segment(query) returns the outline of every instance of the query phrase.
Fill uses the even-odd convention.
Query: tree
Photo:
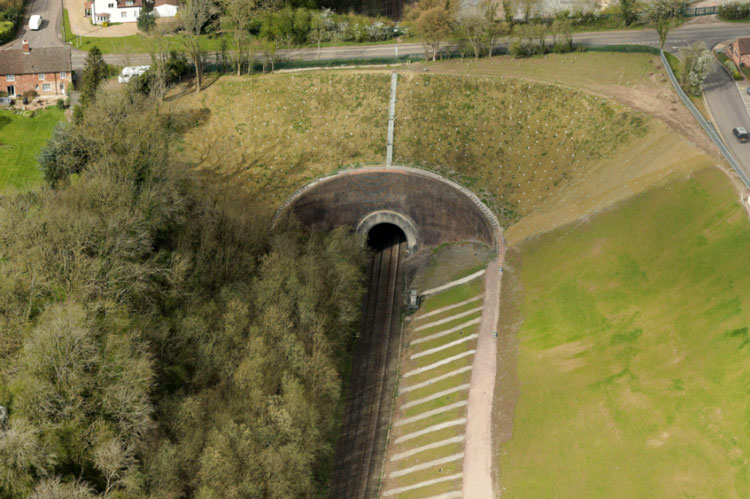
[[[655,0],[649,4],[644,12],[645,20],[655,28],[659,36],[660,48],[663,49],[665,43],[669,32],[675,24],[680,14],[683,4],[681,0]]]
[[[96,92],[101,83],[108,77],[108,67],[104,60],[101,52],[95,45],[89,52],[87,56],[85,65],[82,76],[81,102],[84,107],[94,101],[96,96]]]
[[[249,38],[249,25],[258,7],[257,0],[221,0],[221,5],[223,12],[222,19],[227,28],[232,31],[236,49],[236,56],[234,62],[237,75],[241,75],[242,65],[247,53]]]
[[[520,5],[524,21],[527,22],[531,19],[539,15],[542,4],[542,0],[519,0]]]
[[[502,0],[503,14],[505,21],[509,26],[511,30],[515,24],[515,18],[518,11],[518,0]]]
[[[135,460],[131,451],[127,449],[116,439],[109,439],[94,450],[94,466],[104,475],[106,482],[104,496],[108,497],[113,488],[118,485],[125,473],[135,464]]]
[[[680,65],[679,82],[681,86],[687,93],[700,96],[701,86],[711,71],[711,54],[702,40],[680,49],[680,54],[681,58]]]
[[[209,0],[186,0],[181,6],[178,15],[179,25],[182,31],[181,35],[184,48],[194,65],[196,81],[196,93],[199,93],[202,87],[202,83],[204,68],[204,54],[200,44],[200,36],[203,29],[209,21],[213,13],[213,3]]]
[[[625,26],[629,26],[630,25],[637,20],[638,16],[636,0],[620,0],[620,12],[622,16]]]
[[[484,36],[484,42],[486,46],[489,58],[493,55],[493,51],[498,38],[506,31],[507,26],[502,25],[499,21],[498,14],[499,5],[498,0],[482,0],[479,5],[482,10],[485,21],[484,25],[485,29]]]
[[[137,26],[140,31],[144,33],[148,33],[152,31],[155,26],[156,22],[152,12],[151,12],[145,8],[142,8],[139,14],[137,21]]]
[[[310,37],[317,45],[317,59],[320,60],[321,42],[326,38],[327,34],[328,14],[331,11],[321,11],[314,13],[310,21]]]
[[[485,49],[485,41],[487,30],[488,20],[484,14],[477,7],[468,9],[465,13],[461,14],[457,21],[457,33],[460,39],[467,42],[471,47],[477,60],[483,53]]]
[[[451,32],[451,14],[443,6],[436,6],[421,12],[415,23],[416,33],[423,43],[426,59],[436,60],[441,42],[449,36]]]

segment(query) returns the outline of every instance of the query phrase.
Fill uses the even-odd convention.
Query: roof
[[[71,59],[71,50],[67,47],[56,47],[54,48],[31,48],[31,52],[25,54],[21,48],[13,49],[8,49],[0,51],[0,75],[11,74],[15,75],[39,73],[48,73],[65,71],[70,72],[72,68]]]
[[[161,6],[164,5],[178,6],[178,0],[155,0],[155,7]]]
[[[750,54],[750,37],[744,37],[742,38],[738,38],[737,41],[738,48],[740,55]]]
[[[133,4],[131,5],[126,5],[126,0],[117,0],[117,7],[120,9],[127,8],[131,8],[142,7],[143,2],[141,1],[143,0],[133,0]]]

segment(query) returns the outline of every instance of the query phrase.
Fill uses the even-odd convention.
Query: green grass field
[[[0,190],[10,187],[19,188],[31,187],[40,183],[42,179],[42,174],[38,167],[37,156],[49,138],[55,125],[63,119],[64,112],[56,108],[48,108],[36,114],[33,118],[28,118],[0,109]]]
[[[520,391],[513,420],[512,438],[500,447],[500,480],[504,497],[750,497],[750,293],[750,272],[746,271],[750,254],[750,224],[727,177],[716,169],[706,169],[689,178],[650,190],[572,230],[566,227],[521,245],[510,257],[503,298],[521,297],[513,306],[517,313],[504,316],[503,335],[515,330],[518,343],[517,372]]]

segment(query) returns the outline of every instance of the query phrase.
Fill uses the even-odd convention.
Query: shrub
[[[730,73],[735,80],[741,80],[744,78],[734,63],[730,60],[726,60],[724,63],[724,66]]]
[[[750,19],[750,4],[744,3],[735,2],[719,6],[718,11],[718,17],[723,20],[735,21],[738,20],[746,20]]]
[[[0,44],[10,40],[13,37],[15,29],[15,23],[10,21],[0,21]]]
[[[38,96],[38,94],[36,90],[31,89],[26,91],[22,94],[24,98],[30,101],[34,99]]]
[[[56,107],[59,109],[64,110],[66,107],[65,100],[63,99],[58,99],[56,103]]]

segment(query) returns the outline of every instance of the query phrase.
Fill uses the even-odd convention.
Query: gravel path
[[[489,264],[486,272],[484,310],[480,327],[479,338],[474,359],[469,395],[463,469],[463,497],[474,499],[493,499],[492,466],[492,405],[497,366],[496,348],[497,340],[492,334],[497,330],[499,314],[499,302],[501,287],[501,272],[505,249],[501,246],[497,259]]]

